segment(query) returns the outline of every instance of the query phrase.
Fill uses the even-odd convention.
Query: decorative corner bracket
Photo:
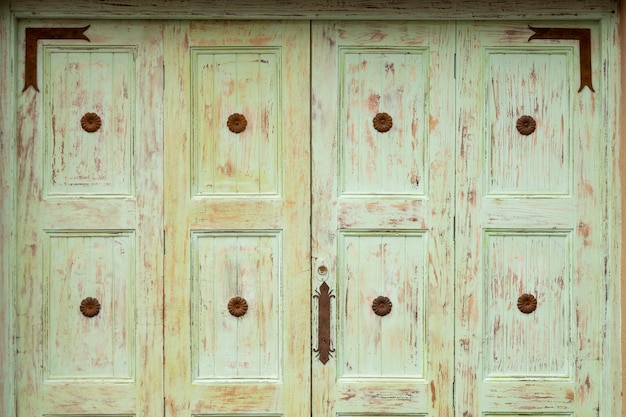
[[[22,92],[27,90],[32,85],[36,91],[39,91],[37,83],[37,44],[39,39],[82,39],[90,42],[90,40],[84,33],[91,25],[79,28],[26,28],[25,35],[25,84]]]
[[[595,91],[592,85],[591,47],[591,29],[569,28],[537,28],[529,26],[529,28],[535,32],[528,40],[538,39],[567,40],[575,40],[579,41],[580,69],[580,79],[581,83],[578,92],[582,91],[586,85],[593,93]]]
[[[335,350],[331,348],[330,336],[331,298],[335,298],[326,282],[323,282],[314,297],[318,299],[318,347],[314,350],[322,364],[326,364],[328,362],[331,355]]]

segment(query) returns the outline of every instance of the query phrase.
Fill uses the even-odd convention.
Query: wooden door
[[[312,210],[313,287],[319,294],[314,297],[313,344],[318,356],[313,359],[313,415],[319,417],[381,415],[453,415],[454,265],[454,82],[454,23],[314,22],[313,27],[312,104],[313,159]]]
[[[19,45],[33,45],[39,52],[27,65],[23,53],[18,56],[19,85],[26,88],[17,98],[17,228],[16,333],[16,408],[18,417],[74,415],[162,416],[161,380],[162,360],[162,129],[162,34],[160,24],[98,21],[80,33],[90,39],[48,39],[80,26],[75,21],[55,22],[32,21],[19,22]],[[32,28],[28,39],[24,38],[27,28]],[[54,28],[52,32],[32,29]]]
[[[168,26],[166,39],[165,204],[166,243],[165,292],[165,397],[167,416],[228,415],[310,416],[310,220],[309,35],[309,22],[183,22]]]
[[[603,314],[604,304],[603,283],[605,260],[602,254],[602,180],[603,174],[601,111],[605,93],[599,81],[600,32],[597,23],[541,22],[535,31],[524,23],[459,23],[457,46],[457,90],[458,104],[456,256],[456,407],[458,415],[471,416],[596,416],[599,412],[599,395],[602,384]]]
[[[16,388],[18,417],[75,415],[142,416],[374,416],[598,416],[604,336],[603,167],[600,119],[606,91],[599,83],[599,24],[542,22],[544,30],[517,23],[423,22],[95,22],[83,31],[87,39],[49,39],[40,31],[36,64],[18,60],[24,90],[17,99],[17,213]],[[21,45],[28,27],[77,28],[76,23],[32,21],[19,22]]]

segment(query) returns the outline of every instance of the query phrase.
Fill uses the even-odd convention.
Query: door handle
[[[318,347],[314,351],[322,364],[326,364],[329,360],[335,350],[331,348],[331,332],[330,328],[331,312],[331,300],[334,296],[327,283],[323,282],[313,297],[318,299]]]

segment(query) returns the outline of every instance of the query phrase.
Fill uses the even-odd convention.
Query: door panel
[[[453,300],[453,215],[454,165],[450,163],[454,150],[454,89],[450,81],[453,77],[454,23],[387,23],[315,22],[313,26],[313,63],[324,62],[313,70],[312,129],[313,133],[312,204],[313,285],[321,294],[326,285],[331,289],[329,322],[321,312],[314,314],[313,345],[317,348],[324,343],[325,333],[317,328],[330,328],[330,360],[325,363],[325,354],[313,359],[313,416],[355,415],[452,415]],[[325,307],[320,294],[318,306]]]
[[[229,49],[192,48],[191,53],[191,104],[194,133],[192,137],[192,187],[194,196],[203,196],[256,194],[278,195],[282,172],[280,153],[280,106],[281,48],[264,46],[259,48],[242,47]],[[237,109],[246,119],[245,134],[255,138],[249,143],[232,140],[233,133],[220,122],[228,119],[232,113],[230,109]]]
[[[166,226],[165,327],[165,392],[167,416],[260,414],[267,415],[309,416],[310,374],[310,196],[309,59],[309,22],[215,22],[172,23],[166,38],[166,147],[165,222]]]
[[[17,408],[19,416],[66,415],[154,416],[162,414],[162,401],[153,392],[161,392],[162,346],[162,134],[161,130],[162,98],[162,34],[160,25],[99,21],[84,32],[90,41],[40,39],[37,64],[39,92],[30,87],[19,96],[17,141],[18,157],[17,248],[20,261],[16,280],[17,340]],[[77,27],[76,22],[23,21],[20,25],[20,35],[29,27]],[[87,113],[96,113],[100,119],[99,123],[87,120]],[[25,62],[20,58],[19,67],[24,68]]]
[[[280,234],[276,232],[255,233],[212,233],[194,231],[191,236],[192,294],[192,344],[192,369],[194,380],[207,382],[223,379],[280,381],[280,333],[279,296],[281,289],[279,270],[281,252],[279,246]],[[251,308],[232,306],[219,304],[216,300],[228,300],[236,293],[245,293],[246,304]],[[244,313],[249,320],[233,320],[231,310],[236,314]],[[211,280],[206,279],[207,274],[215,278]]]
[[[602,166],[599,116],[602,93],[586,87],[579,92],[583,49],[576,40],[528,40],[534,33],[527,26],[516,23],[458,23],[458,56],[459,136],[457,182],[457,318],[456,325],[457,411],[471,416],[513,414],[594,416],[598,414],[599,388],[601,384],[603,258],[601,254],[601,188]],[[583,27],[590,27],[592,62],[600,62],[597,25],[584,23]],[[535,130],[516,127],[521,116],[532,116]],[[577,27],[571,24],[542,22],[542,27]],[[592,80],[598,81],[598,67],[593,67]]]
[[[424,295],[426,291],[424,279],[425,273],[426,238],[424,232],[353,232],[344,231],[338,237],[338,256],[342,268],[341,275],[345,277],[345,284],[340,287],[339,299],[345,303],[346,314],[341,314],[337,338],[339,351],[345,359],[337,370],[340,379],[388,377],[402,378],[423,377],[425,365],[424,361],[427,350],[423,317]],[[362,305],[372,305],[376,297],[371,294],[382,294],[390,299],[391,305],[384,300],[379,300],[377,314],[370,308],[364,309]],[[393,320],[372,320],[372,314],[390,315],[393,311]]]

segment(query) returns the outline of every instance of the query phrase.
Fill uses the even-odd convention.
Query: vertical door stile
[[[189,169],[189,117],[188,110],[190,61],[188,57],[189,40],[188,36],[189,22],[176,21],[169,24],[166,29],[164,40],[164,65],[165,71],[164,106],[166,110],[164,116],[164,170],[168,173],[164,177],[164,205],[165,245],[167,252],[164,261],[164,378],[165,416],[189,415],[190,393],[186,386],[192,379],[190,349],[184,349],[182,343],[190,336],[189,306],[190,280],[186,277],[189,263],[188,238],[183,237],[187,232],[188,224],[185,207],[182,203],[188,201],[190,185],[187,173]]]
[[[456,124],[458,131],[456,159],[456,189],[455,242],[459,242],[455,245],[455,272],[458,276],[457,281],[464,285],[455,285],[455,337],[455,381],[455,410],[461,412],[467,411],[466,415],[474,415],[467,409],[470,405],[479,403],[478,392],[473,388],[477,383],[477,373],[481,365],[480,359],[469,356],[470,346],[480,342],[478,335],[473,338],[472,327],[480,326],[478,312],[481,301],[477,298],[480,293],[474,286],[476,281],[472,278],[478,273],[479,260],[474,248],[469,242],[466,247],[457,244],[479,239],[474,219],[479,218],[478,209],[474,203],[480,167],[476,161],[481,161],[480,147],[472,135],[479,135],[481,130],[474,110],[483,103],[476,103],[475,85],[473,81],[476,75],[471,72],[478,69],[470,64],[473,59],[480,60],[477,51],[475,35],[470,26],[457,23],[458,33],[457,38],[456,67],[457,103]],[[468,52],[463,53],[467,48],[471,48]]]

